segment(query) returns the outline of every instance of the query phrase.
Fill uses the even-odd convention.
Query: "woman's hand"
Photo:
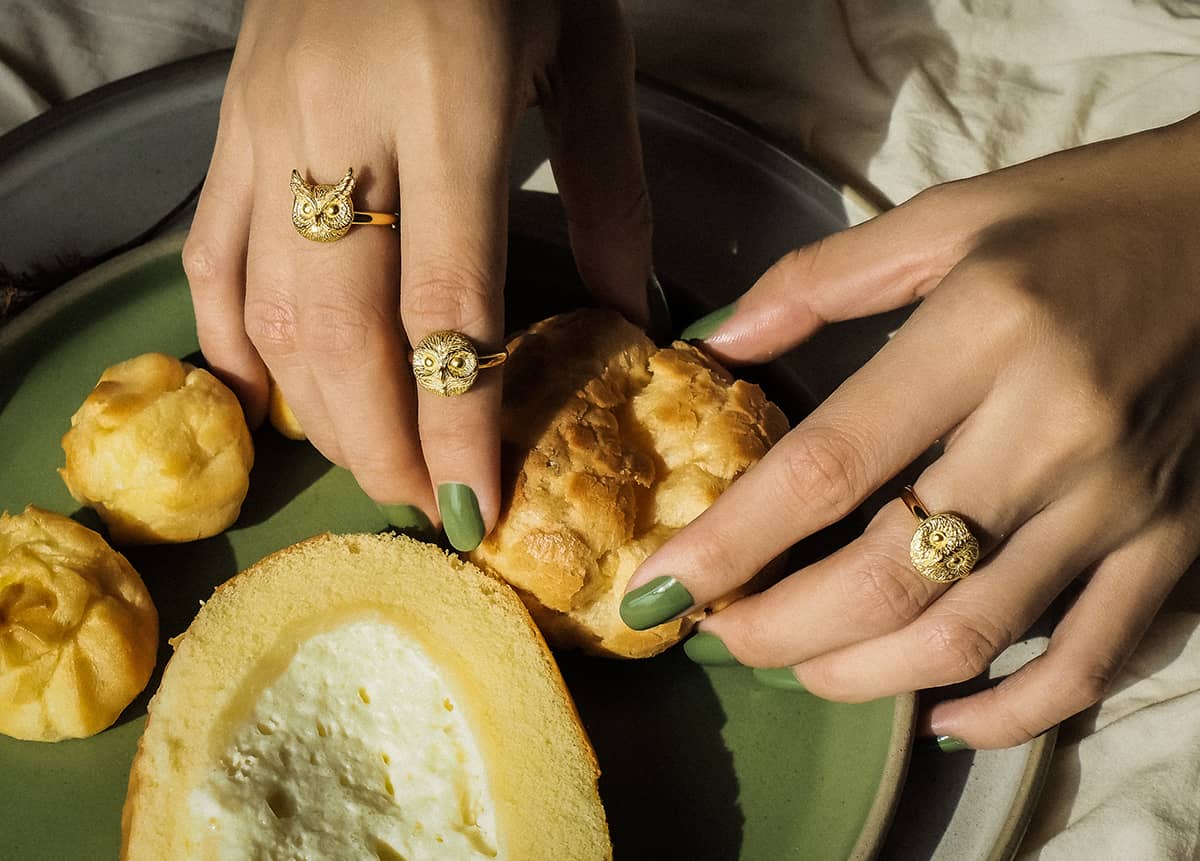
[[[502,345],[509,153],[516,122],[527,106],[538,104],[543,114],[578,267],[591,290],[636,320],[645,320],[651,226],[633,105],[633,50],[615,0],[511,0],[416,0],[412,2],[280,3],[249,1],[222,104],[215,154],[184,251],[202,349],[213,367],[237,391],[253,423],[263,417],[270,369],[311,441],[331,460],[350,469],[366,492],[412,525],[437,512],[435,487],[449,538],[458,549],[473,549],[498,516],[500,372],[483,371],[471,392],[451,399],[416,390],[407,360],[408,347],[435,330],[458,330],[488,353]],[[350,165],[359,179],[353,198],[356,210],[401,211],[400,230],[357,226],[335,244],[309,242],[294,230],[289,176],[294,168],[310,182],[336,183]]]
[[[930,510],[960,512],[981,540],[983,557],[972,575],[951,585],[929,582],[915,571],[908,555],[916,520],[899,499],[883,506],[858,540],[760,593],[737,602],[702,623],[739,662],[759,668],[791,667],[800,684],[822,698],[854,702],[958,682],[975,676],[1028,628],[1072,581],[1084,577],[1082,592],[1058,625],[1046,652],[991,690],[934,706],[926,729],[982,749],[1022,743],[1097,701],[1200,546],[1200,174],[1200,115],[1173,126],[1054,155],[988,175],[935,188],[876,219],[789,255],[770,269],[724,321],[700,326],[707,348],[728,362],[762,362],[792,347],[824,324],[923,301],[893,339],[700,517],[647,560],[630,583],[622,614],[640,627],[723,595],[746,580],[790,544],[841,518],[938,440],[945,449],[915,484]]]

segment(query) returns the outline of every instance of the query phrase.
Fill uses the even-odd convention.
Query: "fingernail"
[[[695,663],[708,666],[741,666],[740,662],[731,654],[719,637],[709,632],[698,632],[687,640],[683,646],[685,654]]]
[[[691,595],[685,587],[673,577],[659,576],[629,593],[623,598],[618,612],[627,626],[635,630],[645,630],[667,621],[692,606],[694,602]]]
[[[943,753],[952,753],[964,750],[970,749],[968,745],[962,740],[952,736],[944,735],[936,736],[936,744]]]
[[[776,689],[803,692],[807,690],[789,667],[767,669],[757,668],[752,671],[755,679],[764,686]]]
[[[649,333],[653,341],[669,343],[673,329],[670,311],[662,285],[652,271],[646,283],[647,298],[650,318]]]
[[[397,531],[425,541],[431,540],[436,536],[432,523],[424,513],[417,507],[405,504],[377,504],[377,507],[385,518],[390,528]]]
[[[736,301],[716,310],[700,318],[687,327],[679,336],[681,340],[689,341],[704,340],[714,334],[733,314],[736,309]]]
[[[438,486],[438,503],[445,531],[451,545],[459,551],[472,551],[479,545],[484,536],[484,526],[476,495],[468,485],[457,483],[444,483]]]

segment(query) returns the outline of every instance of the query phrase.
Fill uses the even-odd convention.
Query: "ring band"
[[[425,336],[415,347],[409,357],[417,383],[424,389],[442,396],[456,396],[467,392],[474,384],[480,370],[496,367],[504,364],[508,357],[507,350],[481,356],[474,344],[464,334],[454,331],[438,331]]]
[[[292,223],[301,236],[312,241],[321,242],[331,242],[340,239],[347,234],[351,226],[364,225],[374,225],[396,227],[400,213],[386,213],[366,211],[356,212],[351,197],[356,181],[351,166],[339,182],[331,185],[306,182],[297,170],[293,169],[290,181],[290,188],[294,197]]]
[[[952,582],[969,575],[978,561],[980,553],[979,543],[962,517],[952,512],[930,513],[911,486],[905,486],[901,492],[901,499],[919,522],[910,544],[910,558],[916,571],[929,580],[941,583]]]

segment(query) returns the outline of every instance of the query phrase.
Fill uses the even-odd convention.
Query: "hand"
[[[234,387],[254,424],[264,415],[269,367],[311,441],[331,460],[350,469],[372,499],[437,518],[436,486],[451,543],[471,550],[495,522],[499,507],[500,372],[483,371],[471,392],[451,399],[416,390],[407,361],[408,346],[436,330],[458,329],[488,353],[502,345],[509,153],[517,119],[530,104],[541,107],[578,267],[591,290],[635,320],[645,320],[651,222],[634,114],[632,45],[614,0],[486,2],[482,0],[281,4],[249,1],[222,104],[215,152],[184,254],[202,349],[216,372]],[[307,241],[292,228],[289,177],[294,167],[311,182],[335,183],[350,165],[360,180],[353,195],[356,210],[402,211],[400,230],[358,226],[332,245]]]
[[[645,624],[728,593],[795,541],[847,515],[877,488],[940,439],[944,451],[920,476],[915,487],[930,509],[963,514],[981,541],[983,557],[972,575],[949,586],[925,580],[912,568],[908,547],[917,522],[899,499],[882,507],[861,536],[836,553],[713,615],[701,625],[740,662],[753,667],[791,667],[801,685],[823,699],[856,702],[973,678],[1033,623],[1071,582],[1083,577],[1081,594],[1059,622],[1046,652],[990,690],[935,705],[924,729],[984,749],[1020,744],[1098,700],[1200,547],[1200,254],[1195,226],[1200,187],[1199,115],[1174,126],[1061,153],[981,177],[936,187],[872,221],[790,254],[768,271],[704,344],[730,363],[762,361],[788,349],[828,322],[872,314],[924,299],[898,333],[706,512],[647,560],[631,581],[623,612]]]

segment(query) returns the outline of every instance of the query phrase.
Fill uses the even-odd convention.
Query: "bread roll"
[[[504,583],[437,549],[401,536],[327,534],[277,552],[219,588],[179,640],[154,700],[133,766],[123,816],[123,859],[296,858],[395,859],[600,859],[612,857],[598,790],[596,761],[556,666],[522,604]]]
[[[268,420],[271,424],[280,434],[289,439],[299,441],[308,438],[274,378],[269,376]]]
[[[108,546],[100,535],[64,516],[30,506],[21,515],[0,514],[0,732],[24,740],[49,741],[90,736],[111,725],[148,682],[155,665],[158,640],[158,615],[142,580],[126,559]]]
[[[702,610],[643,632],[630,630],[618,616],[619,601],[632,574],[646,557],[711,505],[722,491],[755,462],[787,431],[786,419],[757,386],[738,380],[689,343],[659,350],[641,331],[612,311],[582,310],[541,321],[511,342],[505,376],[502,432],[505,475],[504,503],[497,527],[469,557],[517,588],[546,637],[554,645],[573,646],[601,655],[638,658],[656,654],[681,639],[702,615]]]
[[[235,521],[248,489],[248,475],[253,462],[253,447],[240,405],[231,391],[208,372],[162,354],[150,352],[108,368],[71,421],[72,427],[61,440],[67,463],[59,471],[74,499],[95,509],[105,523],[115,544],[141,544],[190,541],[218,534]]]

